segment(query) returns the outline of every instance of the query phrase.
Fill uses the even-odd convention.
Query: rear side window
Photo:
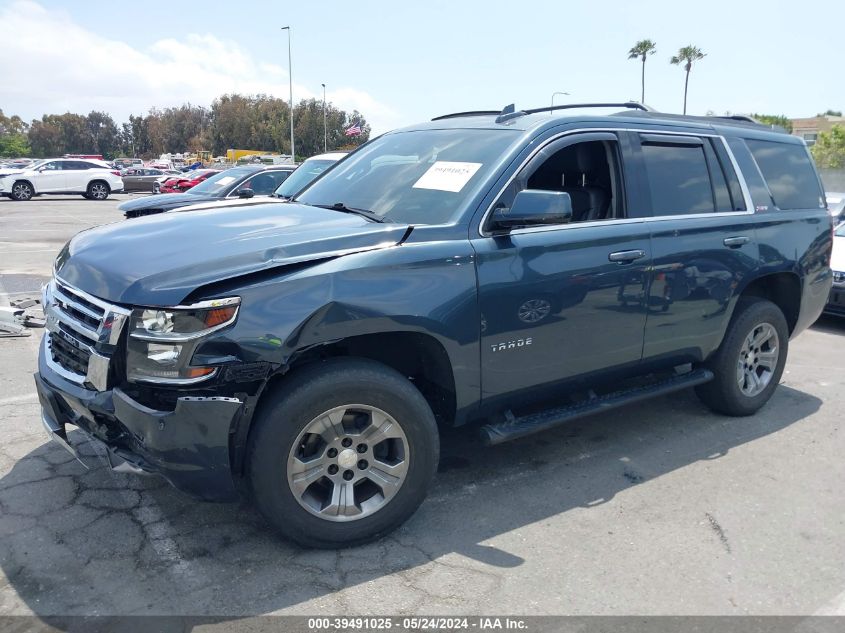
[[[642,145],[642,152],[647,174],[651,197],[653,215],[658,216],[710,213],[715,211],[714,197],[704,147],[702,143],[686,145],[670,143],[649,142]]]
[[[775,205],[782,210],[824,208],[824,200],[820,185],[807,151],[803,145],[750,139],[746,139],[746,143],[752,154],[768,186]]]

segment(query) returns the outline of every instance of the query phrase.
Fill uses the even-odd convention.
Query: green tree
[[[827,168],[838,169],[845,168],[845,127],[840,125],[834,125],[829,132],[820,132],[815,143],[811,148],[811,152],[818,166],[822,168]]]
[[[29,127],[19,116],[15,115],[8,117],[0,109],[0,157],[23,157],[28,156],[31,150],[28,144],[27,132]]]
[[[790,119],[783,115],[770,115],[753,113],[751,116],[765,125],[774,126],[778,126],[784,128],[788,133],[792,133],[792,123]]]
[[[834,116],[839,117],[843,116],[841,110],[835,110],[829,109],[822,113],[818,113],[820,114],[816,115],[820,117],[825,116]]]
[[[644,103],[645,85],[645,67],[647,56],[656,54],[656,43],[649,39],[645,39],[637,42],[628,52],[628,59],[638,59],[642,61],[641,80],[641,103]]]
[[[111,116],[103,112],[91,111],[86,118],[88,130],[91,137],[90,141],[94,149],[91,153],[95,153],[100,154],[109,159],[117,158],[116,154],[120,151],[121,140],[118,128]]]
[[[699,61],[705,57],[706,53],[703,52],[697,47],[689,45],[679,49],[678,54],[671,57],[669,62],[673,65],[683,65],[685,72],[684,97],[683,106],[683,114],[686,114],[687,106],[688,85],[689,77],[693,62]]]

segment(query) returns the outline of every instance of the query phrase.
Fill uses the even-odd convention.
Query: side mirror
[[[247,188],[237,190],[237,194],[238,198],[249,199],[247,198],[251,198],[255,195],[254,190]]]
[[[498,208],[493,211],[493,230],[497,232],[507,232],[514,228],[532,226],[569,223],[572,219],[572,206],[570,194],[566,192],[527,189],[518,192],[510,208]]]

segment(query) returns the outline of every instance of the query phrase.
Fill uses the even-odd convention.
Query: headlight
[[[139,308],[132,311],[128,342],[127,367],[128,380],[135,382],[151,382],[175,384],[189,384],[210,378],[217,370],[213,367],[195,367],[190,364],[195,348],[203,337],[230,325],[236,320],[241,298],[235,297],[207,301],[192,305],[169,308]]]

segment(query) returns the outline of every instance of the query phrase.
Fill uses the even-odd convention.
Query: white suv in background
[[[81,194],[88,199],[97,200],[104,200],[112,193],[121,192],[124,187],[123,181],[118,171],[114,170],[105,162],[92,159],[47,159],[36,162],[24,169],[11,173],[0,174],[0,194],[18,201],[26,201],[37,195],[46,194]]]

